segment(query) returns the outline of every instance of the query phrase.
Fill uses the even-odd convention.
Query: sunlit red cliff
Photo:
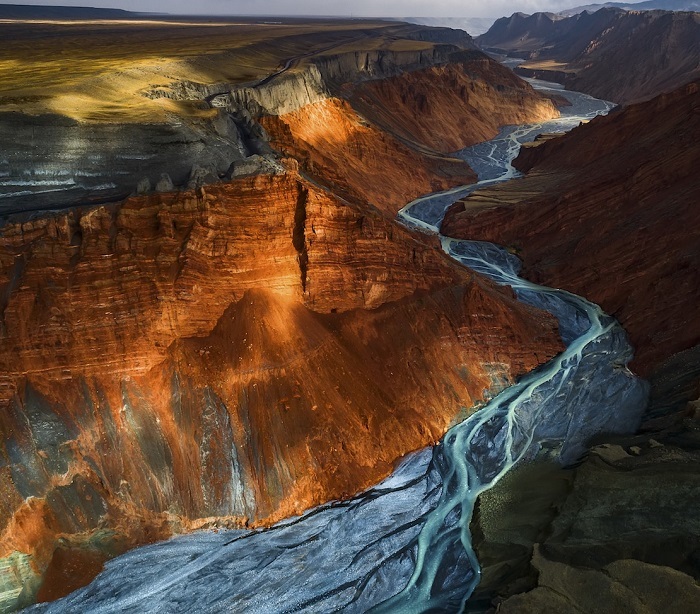
[[[256,88],[221,88],[221,108],[205,117],[235,116],[218,138],[236,131],[245,159],[233,161],[234,179],[223,181],[211,170],[211,185],[192,179],[195,188],[133,196],[125,201],[9,221],[0,231],[0,428],[3,435],[0,477],[0,558],[25,593],[14,600],[52,599],[89,581],[107,558],[134,546],[202,527],[265,525],[326,501],[348,496],[385,478],[403,455],[438,440],[448,427],[502,387],[562,349],[554,318],[518,303],[511,293],[451,263],[434,239],[408,231],[393,219],[399,208],[420,194],[473,181],[473,170],[445,153],[494,135],[501,124],[555,117],[554,105],[480,53],[417,41],[418,51],[373,51],[359,70],[356,51],[318,60],[322,69],[302,67]],[[210,96],[211,90],[189,84],[176,95]],[[417,107],[409,91],[432,93]]]

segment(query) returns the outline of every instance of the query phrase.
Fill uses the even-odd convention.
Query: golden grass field
[[[534,60],[523,62],[519,67],[535,70],[546,70],[563,72],[568,73],[574,73],[576,69],[570,68],[569,64],[565,62],[559,62],[555,60],[547,59],[549,60]]]
[[[310,21],[290,20],[280,23],[244,21],[10,21],[0,21],[0,112],[19,111],[30,114],[57,113],[82,121],[149,122],[164,121],[170,112],[179,115],[208,114],[199,103],[162,98],[153,100],[143,94],[154,88],[166,88],[176,81],[190,81],[204,84],[249,82],[257,80],[277,70],[288,58],[355,49],[394,48],[398,49],[431,47],[429,43],[396,39],[392,36],[400,25],[379,21]]]

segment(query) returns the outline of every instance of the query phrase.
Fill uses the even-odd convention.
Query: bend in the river
[[[518,462],[546,455],[568,465],[583,455],[588,439],[598,432],[628,432],[636,427],[647,393],[646,386],[625,367],[633,355],[622,327],[593,304],[570,293],[539,286],[518,277],[519,260],[496,245],[442,238],[444,249],[458,261],[502,284],[512,286],[520,300],[552,312],[558,319],[566,350],[493,398],[486,406],[450,430],[436,447],[413,454],[384,482],[349,501],[331,503],[265,530],[194,534],[135,550],[108,563],[104,572],[90,585],[57,602],[35,606],[36,610],[51,612],[141,612],[228,611],[264,613],[338,611],[416,612],[461,610],[479,580],[479,565],[471,546],[469,524],[476,498]],[[561,119],[538,125],[505,128],[496,138],[459,153],[479,172],[480,184],[422,197],[405,207],[400,214],[407,223],[436,233],[447,205],[477,187],[514,177],[516,173],[510,163],[522,143],[541,132],[564,130],[611,108],[611,104],[556,88],[573,102]]]

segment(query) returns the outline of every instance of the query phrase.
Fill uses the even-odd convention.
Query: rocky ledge
[[[613,613],[691,612],[700,608],[700,561],[700,523],[695,511],[700,504],[700,422],[697,380],[700,369],[700,347],[664,364],[651,378],[652,399],[640,431],[635,436],[600,439],[582,464],[574,469],[562,469],[543,461],[518,468],[481,497],[472,525],[478,556],[483,565],[483,579],[468,611],[506,613],[571,611]]]

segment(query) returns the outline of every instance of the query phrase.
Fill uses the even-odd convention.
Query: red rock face
[[[550,357],[561,348],[553,318],[517,303],[510,293],[450,263],[434,241],[412,234],[370,207],[347,204],[291,174],[238,180],[199,191],[128,199],[122,204],[66,213],[3,227],[0,239],[2,334],[0,338],[0,455],[0,557],[13,556],[13,569],[30,560],[22,573],[42,598],[53,599],[76,585],[63,586],[65,566],[75,568],[80,584],[92,578],[103,560],[130,547],[203,526],[263,525],[331,499],[347,496],[384,478],[403,454],[433,442],[485,395]]]
[[[494,137],[502,125],[542,121],[559,115],[551,101],[537,93],[509,70],[478,52],[473,52],[474,59],[405,73],[392,78],[368,81],[360,84],[344,84],[338,93],[348,99],[330,98],[282,115],[261,117],[260,121],[272,138],[273,147],[298,160],[304,172],[351,200],[360,200],[373,204],[392,218],[400,208],[420,195],[474,182],[477,177],[463,161],[443,155]]]
[[[598,303],[624,325],[637,352],[633,367],[644,376],[670,355],[700,343],[700,320],[694,315],[700,294],[700,236],[698,224],[700,145],[700,83],[696,82],[654,99],[596,119],[564,136],[525,150],[515,164],[529,175],[499,186],[479,191],[449,210],[441,231],[450,236],[486,240],[515,247],[524,259],[527,276],[551,286],[567,288]]]
[[[480,58],[462,63],[454,63],[402,75],[389,79],[370,81],[357,86],[350,97],[351,104],[363,115],[385,129],[405,140],[441,153],[449,153],[495,137],[503,125],[541,122],[558,116],[558,112],[550,100],[537,93],[526,83],[500,64],[480,54]]]
[[[286,155],[296,158],[305,171],[347,198],[371,203],[391,217],[403,206],[419,195],[475,182],[477,176],[463,161],[437,156],[431,156],[406,145],[393,136],[362,119],[345,100],[331,98],[303,107],[297,111],[278,116],[260,117],[261,123],[272,137],[272,145]]]

